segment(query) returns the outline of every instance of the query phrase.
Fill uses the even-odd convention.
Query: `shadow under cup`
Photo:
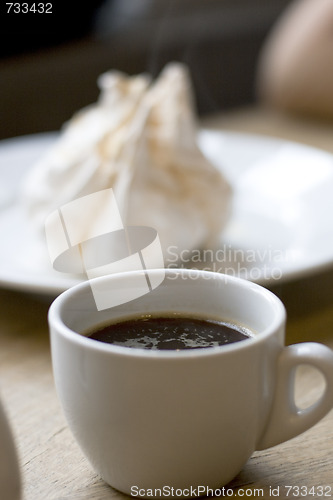
[[[161,284],[147,293],[140,295],[139,290],[143,272],[139,271],[98,278],[105,294],[123,294],[127,290],[138,290],[137,297],[111,308],[98,311],[89,282],[81,284],[65,292],[53,302],[49,314],[53,368],[57,391],[70,428],[93,467],[110,485],[127,494],[136,494],[139,488],[142,496],[150,496],[149,490],[156,490],[162,497],[165,486],[178,489],[179,496],[187,496],[198,487],[220,488],[236,475],[258,445],[264,432],[270,414],[276,381],[277,359],[284,346],[285,309],[279,299],[266,289],[247,281],[211,272],[187,270],[154,270],[149,272],[153,278],[161,277]],[[141,314],[175,312],[234,323],[250,329],[255,336],[235,344],[183,351],[159,351],[122,347],[95,341],[86,337],[83,333],[108,322]]]

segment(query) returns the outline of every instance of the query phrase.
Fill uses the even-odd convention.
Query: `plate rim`
[[[6,272],[0,267],[0,286],[5,288],[54,296],[82,281],[76,277],[64,276],[59,273],[59,276],[40,276],[32,274],[28,274],[20,277],[17,272]],[[199,138],[206,134],[227,139],[231,137],[239,141],[246,138],[249,141],[259,141],[268,144],[277,145],[290,144],[295,145],[305,150],[310,150],[324,154],[333,161],[333,154],[327,151],[314,146],[297,142],[283,138],[252,133],[212,128],[206,126],[198,128]],[[330,258],[323,259],[305,266],[286,268],[279,279],[275,280],[268,278],[251,280],[264,286],[268,286],[274,283],[280,283],[310,276],[329,269],[333,267],[333,247],[332,254]],[[7,138],[0,141],[0,156],[2,147],[6,147],[10,148],[29,144],[29,148],[34,143],[38,148],[38,144],[41,140],[50,146],[60,135],[60,131],[47,131],[39,133]],[[0,222],[2,213],[0,208]],[[0,169],[0,180],[2,173]]]

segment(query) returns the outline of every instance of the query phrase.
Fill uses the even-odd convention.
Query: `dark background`
[[[149,72],[155,77],[168,61],[176,60],[184,62],[189,66],[195,90],[198,111],[201,115],[247,104],[255,101],[255,74],[258,55],[270,29],[290,0],[128,0],[64,1],[54,0],[52,4],[52,14],[40,14],[31,12],[24,14],[7,13],[6,1],[1,4],[0,55],[0,138],[15,136],[58,129],[77,110],[95,101],[98,95],[96,81],[99,74],[110,69],[117,69],[130,74]]]

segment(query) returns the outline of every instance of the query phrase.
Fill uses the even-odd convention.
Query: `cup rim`
[[[207,279],[222,279],[226,282],[235,283],[242,288],[252,289],[256,293],[264,296],[269,301],[276,312],[271,324],[261,332],[248,339],[243,341],[221,346],[216,346],[206,347],[176,351],[172,350],[155,350],[140,348],[131,348],[97,341],[75,331],[65,324],[62,318],[62,313],[69,299],[75,295],[85,292],[90,286],[90,281],[117,279],[131,275],[137,274],[141,274],[145,271],[140,270],[117,273],[84,281],[71,287],[59,295],[51,304],[48,313],[48,319],[51,336],[53,332],[81,346],[96,351],[128,357],[144,358],[169,359],[180,359],[207,356],[221,355],[221,354],[246,348],[250,344],[257,344],[263,341],[281,327],[286,322],[286,311],[282,302],[274,293],[260,285],[245,279],[217,272],[193,269],[176,268],[168,269],[150,269],[149,272],[155,274],[163,272],[166,274],[179,273],[184,275],[188,275],[194,273]]]

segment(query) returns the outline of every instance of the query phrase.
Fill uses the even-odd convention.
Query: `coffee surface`
[[[158,350],[180,350],[202,348],[217,346],[221,346],[232,343],[241,341],[252,337],[250,333],[236,326],[221,322],[195,318],[178,316],[170,317],[166,316],[152,317],[148,316],[125,320],[120,322],[107,325],[95,331],[88,336],[92,339],[111,344],[133,348],[140,348]]]

